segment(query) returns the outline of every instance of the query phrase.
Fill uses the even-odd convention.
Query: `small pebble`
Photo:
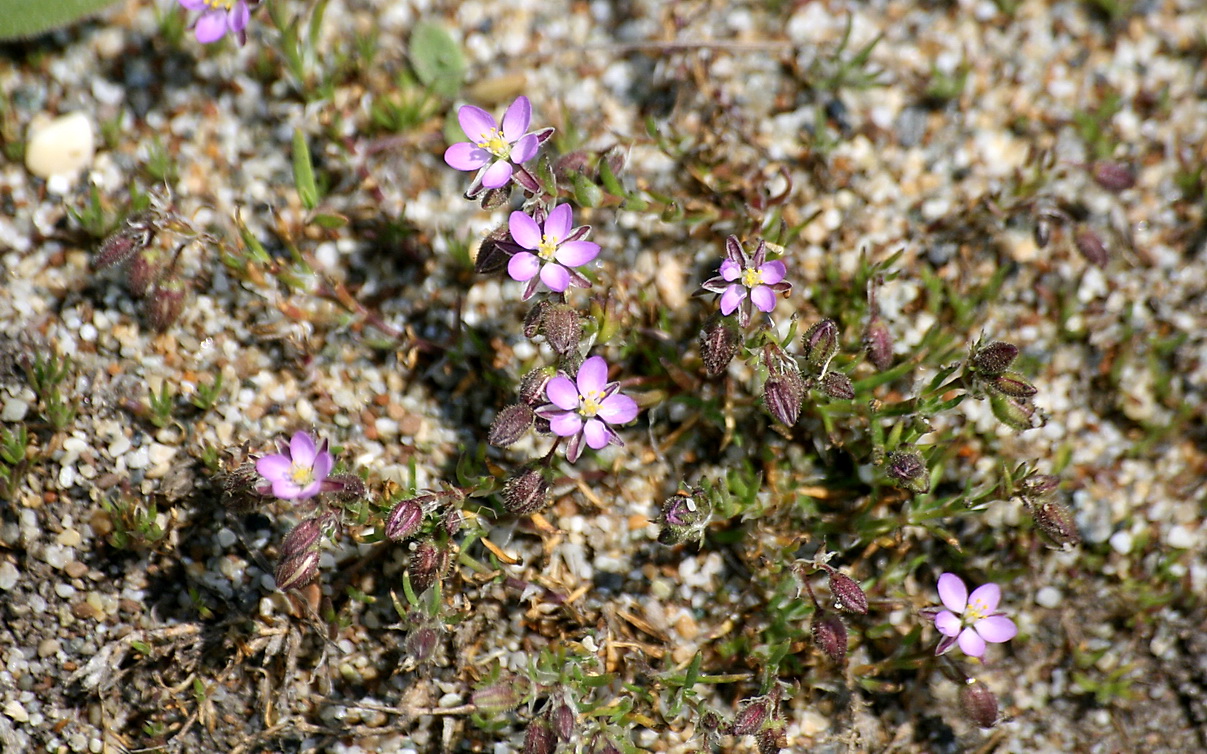
[[[3,713],[12,720],[19,723],[24,723],[29,721],[29,715],[22,704],[16,700],[11,700],[4,705]]]
[[[9,561],[0,562],[0,590],[9,591],[16,585],[20,575],[19,570]]]
[[[25,401],[16,398],[12,398],[5,402],[3,409],[0,413],[0,420],[7,422],[18,422],[23,421],[29,409],[29,404]]]
[[[1131,534],[1125,531],[1120,531],[1115,533],[1110,537],[1109,542],[1110,546],[1119,554],[1127,554],[1131,550],[1133,542]]]
[[[1058,607],[1064,599],[1059,589],[1049,586],[1040,589],[1036,595],[1036,603],[1043,607],[1051,609]]]
[[[37,649],[39,657],[44,658],[50,657],[58,653],[62,647],[60,643],[57,639],[49,638],[40,642]]]
[[[47,178],[78,173],[92,162],[94,151],[94,133],[91,123],[83,112],[75,112],[52,119],[44,117],[36,118],[30,124],[25,155],[26,166],[33,175],[43,178]]]
[[[1166,536],[1166,542],[1170,547],[1178,549],[1190,549],[1194,547],[1194,536],[1187,528],[1181,525],[1176,525],[1170,528]]]

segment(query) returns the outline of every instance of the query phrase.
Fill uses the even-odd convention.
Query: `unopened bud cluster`
[[[1080,544],[1081,538],[1072,512],[1067,506],[1055,499],[1059,481],[1056,476],[1044,474],[1030,474],[1022,479],[1015,488],[1015,492],[1021,499],[1037,528],[1052,545],[1061,549],[1068,549]]]
[[[703,490],[698,488],[693,488],[685,492],[680,492],[670,497],[664,502],[656,523],[660,526],[658,541],[665,545],[675,545],[686,542],[702,542],[712,515],[712,506]]]
[[[980,339],[972,349],[965,373],[970,382],[984,389],[988,394],[992,412],[999,421],[1019,431],[1042,426],[1046,420],[1045,415],[1029,401],[1038,391],[1024,375],[1008,370],[1019,354],[1019,349],[1012,344],[998,341],[987,343]]]

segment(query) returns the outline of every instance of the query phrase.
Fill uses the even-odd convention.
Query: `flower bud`
[[[438,637],[437,631],[431,626],[423,625],[414,629],[408,634],[404,643],[404,648],[407,654],[418,664],[428,661],[434,653]]]
[[[448,565],[449,559],[448,551],[429,541],[420,543],[411,556],[408,571],[413,590],[418,594],[424,592],[434,584],[444,573]]]
[[[847,633],[844,623],[836,616],[826,612],[814,617],[811,628],[813,638],[815,643],[830,659],[839,664],[844,663],[847,649]]]
[[[222,475],[220,481],[223,493],[223,502],[226,507],[238,513],[245,513],[250,512],[261,506],[268,499],[258,491],[257,486],[265,480],[256,472],[255,463],[244,463],[233,470]]]
[[[989,377],[1002,374],[1018,356],[1019,350],[1016,346],[1005,342],[995,341],[983,346],[978,342],[974,348],[970,361],[973,369],[978,375]]]
[[[551,305],[549,301],[542,298],[533,304],[525,316],[523,327],[523,332],[526,338],[531,339],[535,338],[540,332],[544,315]]]
[[[852,383],[848,376],[840,372],[832,371],[827,371],[822,378],[819,386],[821,391],[828,396],[835,399],[849,400],[854,398],[855,394]]]
[[[309,551],[317,551],[320,547],[324,521],[318,517],[313,517],[304,520],[293,528],[283,540],[278,561],[291,559]]]
[[[1070,510],[1062,504],[1054,501],[1044,501],[1031,506],[1030,511],[1034,522],[1043,535],[1055,545],[1063,550],[1080,544],[1081,538],[1072,514]]]
[[[553,164],[553,171],[561,183],[569,183],[573,175],[583,172],[588,167],[589,155],[584,150],[575,150],[558,157]]]
[[[156,285],[144,303],[144,311],[148,322],[152,328],[160,332],[164,331],[178,319],[184,308],[186,292],[184,284],[176,280],[169,280]]]
[[[1090,169],[1091,176],[1098,184],[1109,191],[1116,193],[1132,188],[1136,181],[1136,176],[1130,165],[1120,162],[1100,160],[1093,163]]]
[[[569,741],[573,735],[576,723],[576,715],[570,705],[563,701],[553,706],[549,716],[553,731],[560,740]]]
[[[126,270],[126,285],[132,296],[140,298],[146,295],[152,286],[159,278],[163,270],[161,256],[156,249],[144,249],[132,257]]]
[[[627,165],[629,150],[621,145],[615,145],[604,153],[603,159],[607,164],[613,175],[619,178],[623,173]]]
[[[449,506],[441,520],[441,526],[449,537],[455,536],[461,529],[464,524],[464,519],[461,509]]]
[[[576,348],[582,336],[582,319],[576,310],[566,304],[555,304],[547,308],[541,321],[541,330],[550,346],[559,354],[565,354]]]
[[[508,405],[497,415],[488,432],[488,442],[492,445],[498,447],[506,447],[518,441],[533,425],[536,416],[531,407],[522,403]]]
[[[661,544],[670,546],[689,541],[702,541],[706,529],[711,519],[712,507],[702,489],[691,489],[687,494],[675,494],[664,502],[657,522],[662,526],[658,539]]]
[[[776,726],[767,728],[757,734],[756,738],[759,754],[778,754],[787,744],[786,733],[781,724]]]
[[[1019,482],[1015,492],[1029,502],[1033,502],[1045,499],[1058,488],[1060,481],[1057,476],[1045,474],[1030,474]]]
[[[1105,267],[1109,261],[1109,253],[1104,242],[1099,234],[1086,227],[1080,227],[1074,235],[1074,245],[1086,260],[1099,267]]]
[[[728,727],[728,733],[735,736],[752,735],[758,732],[769,718],[770,708],[770,701],[768,697],[760,697],[742,702],[733,722]]]
[[[133,223],[133,217],[128,223],[104,239],[92,259],[93,270],[101,270],[111,266],[117,266],[129,262],[134,255],[148,247],[155,236],[155,228],[141,222]]]
[[[529,371],[521,380],[518,390],[518,396],[521,402],[534,408],[546,402],[545,390],[548,383],[557,372],[552,366]]]
[[[778,421],[788,426],[792,426],[797,422],[805,390],[804,383],[799,373],[792,368],[779,373],[771,374],[764,385],[764,403],[769,413]]]
[[[316,550],[306,550],[293,557],[280,559],[274,571],[274,578],[277,588],[281,591],[287,591],[304,586],[312,581],[317,576],[320,553]]]
[[[489,211],[498,208],[508,201],[510,194],[510,185],[492,189],[487,189],[481,194],[480,205],[483,210]],[[466,196],[468,198],[475,198]]]
[[[866,595],[858,583],[849,577],[837,571],[829,572],[829,587],[838,608],[847,611],[863,615],[868,613],[868,605]]]
[[[526,733],[523,747],[522,754],[554,754],[557,742],[554,732],[544,720],[534,720],[530,725]]]
[[[367,487],[364,480],[360,476],[350,473],[346,473],[330,477],[323,486],[333,486],[336,498],[342,502],[349,503],[365,498],[367,492]]]
[[[885,474],[901,486],[918,494],[924,494],[930,490],[930,475],[923,457],[917,452],[910,450],[890,451],[886,456]]]
[[[510,260],[510,256],[506,245],[510,238],[509,227],[505,224],[491,230],[485,237],[480,245],[474,261],[474,269],[477,274],[492,274],[505,268]]]
[[[825,319],[815,324],[807,330],[802,339],[804,350],[804,356],[813,374],[820,374],[824,372],[833,356],[837,353],[839,332],[837,323],[831,319]]]
[[[884,371],[892,367],[893,357],[893,340],[887,326],[879,316],[872,316],[869,321],[863,336],[863,343],[869,360],[878,371]]]
[[[505,509],[518,516],[531,514],[541,509],[547,504],[550,485],[541,469],[534,467],[524,467],[506,480],[500,493]]]
[[[519,705],[520,700],[514,683],[498,683],[475,690],[471,696],[472,703],[482,712],[488,715],[497,715],[514,709]]]
[[[423,522],[424,516],[424,508],[420,498],[402,500],[396,504],[389,514],[386,519],[384,532],[386,537],[395,541],[401,541],[407,539],[417,532]]]
[[[724,372],[738,351],[741,340],[740,333],[732,317],[725,317],[715,312],[703,326],[699,335],[699,347],[706,374],[710,377],[715,377]]]
[[[967,683],[960,689],[959,696],[960,707],[966,718],[979,727],[987,729],[995,726],[998,719],[998,705],[997,698],[985,684],[978,680],[968,679]]]
[[[987,387],[1003,395],[1018,398],[1027,398],[1036,394],[1037,390],[1024,376],[1016,372],[1009,372],[990,378],[985,383]]]
[[[1024,399],[1020,399],[998,394],[994,394],[990,396],[991,409],[996,418],[1003,423],[1019,431],[1025,431],[1036,426],[1033,420],[1037,410]]]

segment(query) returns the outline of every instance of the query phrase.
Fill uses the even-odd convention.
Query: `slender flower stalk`
[[[590,448],[598,450],[610,444],[624,445],[610,425],[626,424],[636,418],[639,408],[633,399],[619,393],[619,382],[607,382],[608,366],[603,357],[595,356],[583,362],[574,381],[563,375],[554,376],[546,386],[546,395],[550,402],[536,410],[537,415],[549,420],[551,431],[557,436],[570,438],[567,448],[567,459],[573,464],[580,456],[584,440]]]
[[[1001,588],[993,583],[980,586],[969,595],[965,583],[956,575],[944,572],[938,580],[938,590],[942,603],[947,609],[940,612],[934,618],[936,628],[944,635],[936,650],[936,654],[942,654],[956,644],[968,657],[981,658],[984,654],[987,643],[1001,643],[1011,640],[1017,633],[1017,625],[1002,613],[996,611],[1001,599]]]

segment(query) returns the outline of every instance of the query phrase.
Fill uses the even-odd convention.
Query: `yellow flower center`
[[[235,3],[236,0],[205,0],[205,4],[210,8],[215,9],[230,10]]]
[[[981,620],[989,615],[989,609],[987,604],[979,598],[970,602],[966,608],[963,618],[965,623],[970,624]]]
[[[556,239],[551,239],[549,235],[544,234],[538,248],[538,254],[544,261],[552,261],[558,247],[558,243]]]
[[[752,288],[763,283],[763,278],[761,273],[758,269],[752,268],[744,268],[742,275],[742,283],[745,287]]]
[[[289,473],[289,478],[293,484],[300,488],[308,487],[314,480],[314,476],[313,467],[302,466],[297,464],[292,464]]]
[[[509,154],[511,145],[506,141],[501,132],[496,128],[482,134],[477,146],[488,151],[499,158],[506,158]]]
[[[579,413],[583,416],[589,418],[595,417],[601,406],[603,395],[601,391],[592,391],[581,397]]]

